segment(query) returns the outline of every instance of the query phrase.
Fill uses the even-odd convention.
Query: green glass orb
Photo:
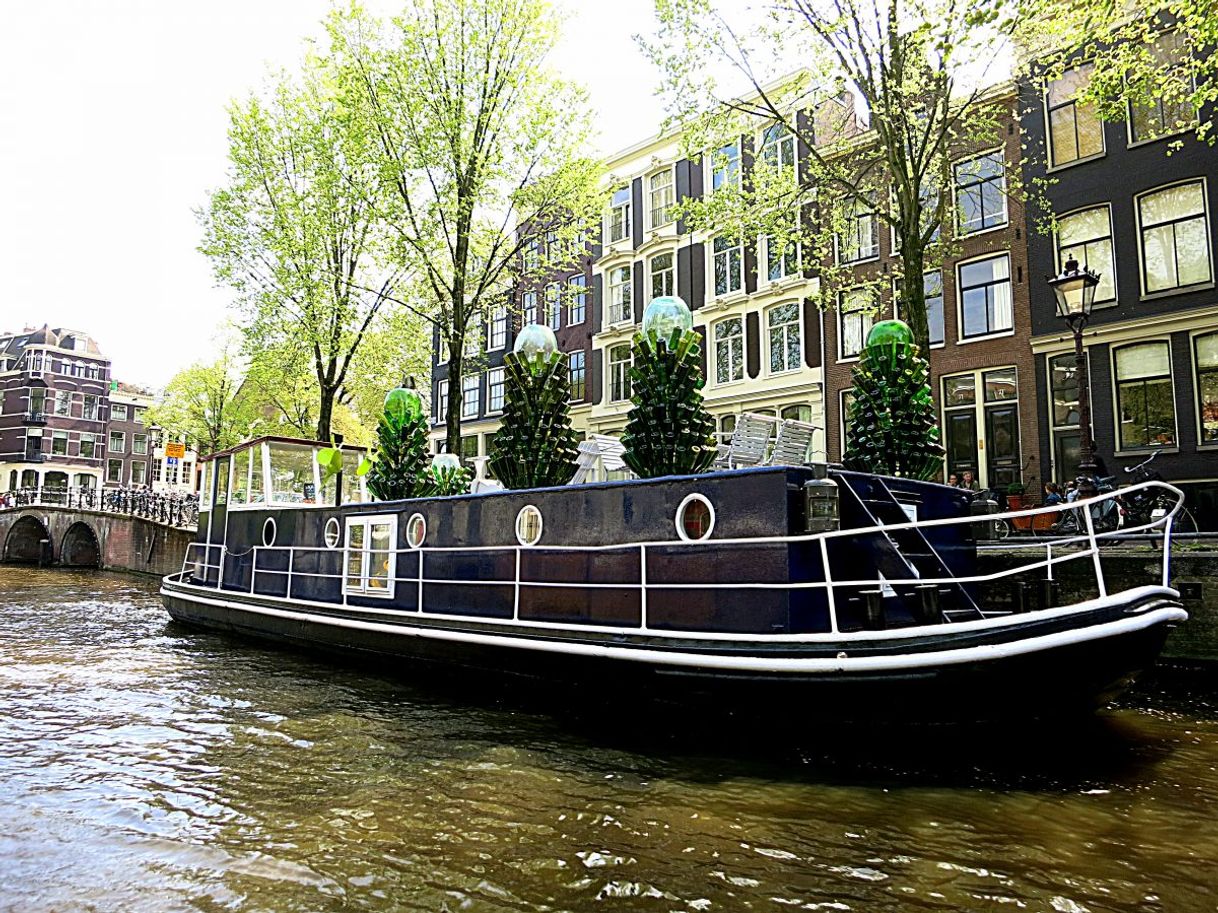
[[[866,342],[867,347],[898,344],[907,345],[912,345],[914,341],[912,332],[907,324],[899,320],[886,320],[875,324],[869,332]]]
[[[658,340],[669,340],[674,329],[679,329],[683,333],[692,329],[692,314],[687,304],[679,296],[660,296],[651,300],[644,310],[642,326],[644,334],[654,332]]]
[[[404,388],[396,388],[389,391],[384,400],[384,413],[391,423],[398,427],[405,425],[409,421],[415,421],[424,414],[421,398],[415,390]]]
[[[457,455],[449,453],[441,453],[434,456],[431,465],[432,471],[442,471],[451,472],[459,470],[461,466],[460,461]]]
[[[554,332],[550,328],[537,324],[531,324],[524,327],[516,338],[513,349],[513,353],[527,361],[531,361],[540,354],[547,358],[559,350]]]

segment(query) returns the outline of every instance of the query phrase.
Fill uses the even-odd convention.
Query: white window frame
[[[651,299],[661,295],[677,295],[676,274],[676,251],[668,251],[658,253],[649,259],[647,271],[650,295]],[[668,291],[657,291],[655,286],[657,276],[663,277],[667,274],[667,282],[662,284],[668,285]],[[670,266],[657,272],[655,263],[662,257],[670,257]]]
[[[462,378],[462,397],[461,416],[463,420],[477,418],[480,405],[480,398],[479,375],[471,374]]]
[[[675,167],[669,166],[647,175],[646,185],[648,220],[648,227],[652,230],[658,229],[674,221],[673,208],[676,204]],[[666,174],[668,178],[668,184],[655,187],[654,182]]]
[[[585,350],[577,349],[569,353],[568,358],[569,390],[569,399],[574,402],[581,402],[585,400],[587,395],[587,360]],[[571,386],[574,381],[575,359],[579,355],[579,367],[582,377],[581,385],[584,393],[577,397]]]
[[[343,585],[344,594],[357,595],[365,597],[393,599],[396,581],[397,535],[397,515],[389,515],[360,515],[347,517],[344,528]],[[389,525],[388,578],[384,589],[368,587],[370,558],[372,554],[371,543],[372,526]],[[351,531],[356,526],[364,527],[361,564],[360,585],[351,586],[349,579],[349,560],[352,552],[351,543]]]
[[[1111,384],[1111,401],[1115,454],[1141,454],[1159,450],[1176,451],[1180,449],[1179,418],[1179,407],[1172,340],[1169,335],[1137,339],[1110,345],[1108,356]],[[1119,352],[1142,345],[1162,345],[1167,353],[1167,376],[1171,389],[1171,396],[1173,427],[1172,442],[1167,444],[1133,444],[1126,446],[1122,438],[1121,401],[1121,390],[1122,378],[1118,373],[1117,356]]]
[[[714,298],[723,298],[744,293],[746,288],[745,263],[743,238],[734,239],[718,236],[711,240],[711,273],[709,287]],[[718,265],[720,257],[724,258],[725,269],[728,285],[723,292],[719,292],[717,283]],[[738,261],[739,286],[735,287],[730,286],[733,253]],[[721,250],[715,250],[716,245],[721,239],[731,246],[726,246]],[[735,244],[729,243],[735,239]]]
[[[1127,146],[1131,148],[1140,146],[1188,133],[1195,129],[1199,120],[1200,112],[1194,109],[1194,116],[1191,123],[1179,129],[1169,130],[1163,133],[1143,138],[1135,138],[1134,133],[1134,116],[1133,103],[1128,99],[1125,103],[1125,113]],[[1174,29],[1169,29],[1157,36],[1156,41],[1152,43],[1152,53],[1158,38],[1180,33]],[[1196,87],[1196,75],[1191,73],[1189,78],[1194,92]],[[1169,69],[1182,68],[1184,64],[1176,63],[1175,66],[1165,65]],[[1192,48],[1185,47],[1188,53],[1192,54]],[[1163,100],[1159,99],[1160,106]]]
[[[723,317],[711,325],[712,350],[713,356],[712,366],[715,386],[721,386],[742,382],[747,376],[745,335],[747,331],[745,317],[741,313]],[[719,353],[721,345],[727,345],[727,379],[721,379],[719,371]],[[739,323],[739,333],[720,337],[720,333],[732,320]],[[735,341],[740,345],[738,354],[733,350]]]
[[[562,328],[562,302],[561,285],[557,282],[546,284],[544,296],[546,313],[546,326],[556,331]]]
[[[1054,233],[1054,251],[1056,270],[1060,273],[1066,260],[1062,257],[1063,247],[1059,224],[1073,217],[1103,208],[1107,217],[1108,233],[1106,237],[1109,245],[1110,259],[1108,266],[1108,274],[1112,282],[1112,294],[1108,297],[1100,298],[1098,288],[1094,306],[1099,307],[1108,307],[1115,306],[1119,300],[1118,278],[1115,260],[1116,250],[1112,221],[1112,207],[1110,201],[1078,208],[1057,217],[1059,227]],[[1081,265],[1095,269],[1102,275],[1106,272],[1094,263],[1088,262],[1088,257],[1076,258]],[[1081,244],[1085,253],[1087,245],[1105,240],[1103,236],[1084,240]]]
[[[956,345],[966,344],[981,340],[1013,335],[1016,316],[1014,297],[1014,277],[1011,270],[1011,259],[1009,251],[998,251],[965,260],[958,261],[955,266],[955,275],[958,337]],[[1006,279],[1009,289],[1011,316],[1011,326],[1006,328],[966,336],[964,316],[964,289],[961,279],[961,271],[963,267],[989,260],[996,260],[1006,257],[1008,274]]]
[[[1074,73],[1084,69],[1094,72],[1094,63],[1090,61],[1083,61],[1064,71],[1059,79],[1047,81],[1042,97],[1045,132],[1047,170],[1057,170],[1106,156],[1106,134],[1104,121],[1096,111],[1096,118],[1099,124],[1100,151],[1084,156],[1080,155],[1066,162],[1058,161],[1057,151],[1053,144],[1052,115],[1055,111],[1067,108],[1072,109],[1076,152],[1079,146],[1078,117],[1078,102],[1077,93],[1067,100],[1052,104],[1049,98],[1053,83],[1063,81],[1067,74]],[[1087,81],[1091,78],[1088,74]]]
[[[522,293],[521,302],[522,325],[526,326],[532,324],[537,323],[537,316],[538,296],[536,290],[529,290]]]
[[[126,453],[126,432],[111,430],[107,437],[107,451],[111,452]],[[119,442],[119,445],[116,449],[113,445],[116,436]]]
[[[1133,202],[1137,233],[1137,241],[1141,292],[1143,297],[1155,297],[1176,294],[1207,287],[1214,283],[1214,271],[1213,241],[1208,192],[1208,179],[1202,176],[1178,181],[1152,188],[1136,195]],[[1189,184],[1200,184],[1203,211],[1201,212],[1206,234],[1205,249],[1209,263],[1209,278],[1205,281],[1150,291],[1147,287],[1147,275],[1144,242],[1144,229],[1142,217],[1142,200],[1161,192]],[[1174,225],[1182,219],[1176,219],[1155,224],[1152,228],[1170,224]],[[1179,280],[1179,272],[1177,267],[1176,274]],[[1197,215],[1186,218],[1195,219]]]
[[[859,264],[878,259],[880,250],[878,226],[878,215],[874,205],[865,206],[861,201],[855,200],[846,217],[851,223],[845,232],[835,233],[835,240],[838,264]],[[870,246],[864,247],[860,227],[865,221],[869,226]],[[858,242],[856,247],[848,248],[847,243]]]
[[[857,361],[866,345],[866,338],[875,322],[876,312],[875,292],[865,287],[856,287],[839,292],[838,309],[838,357],[840,362]],[[845,344],[845,330],[847,317],[858,315],[860,326],[860,345],[858,351],[847,354]],[[871,299],[848,310],[845,305],[848,298],[851,298],[858,293]]]
[[[777,171],[787,168],[792,168],[798,178],[798,148],[796,134],[780,121],[775,121],[760,131],[757,140],[757,161],[763,162]],[[777,139],[768,140],[766,135],[776,128],[786,132]],[[772,149],[777,150],[777,163],[767,162],[767,153]],[[787,157],[791,158],[789,162],[783,161]]]
[[[436,416],[437,424],[444,424],[447,417],[446,411],[448,398],[449,382],[446,378],[438,381],[437,386],[436,411]]]
[[[759,282],[766,284],[780,284],[792,279],[802,278],[802,246],[798,240],[792,238],[790,242],[794,250],[794,267],[789,271],[787,270],[786,257],[789,252],[784,252],[779,261],[781,267],[780,274],[776,277],[770,276],[770,255],[771,237],[766,235],[759,238],[758,251],[758,262]]]
[[[940,279],[940,292],[939,296],[940,302],[941,317],[943,324],[943,338],[937,342],[930,340],[930,349],[944,348],[946,344],[946,302],[945,287],[942,267],[923,270],[923,287],[925,291],[927,277],[938,272]],[[893,319],[903,319],[900,315],[900,279],[893,277]],[[929,318],[928,320],[928,333],[929,331]]]
[[[633,322],[634,318],[633,303],[633,270],[630,264],[623,266],[613,267],[608,270],[609,289],[606,325],[610,326]],[[622,282],[614,281],[622,275],[626,279]]]
[[[567,321],[569,327],[583,323],[586,319],[587,309],[587,283],[586,276],[582,273],[568,278],[567,283],[569,291],[569,301],[567,307]]]
[[[1007,173],[1006,150],[1000,146],[955,160],[952,164],[952,190],[957,231],[959,237],[971,237],[1006,228],[1010,221],[1010,208],[1007,196]],[[973,230],[966,230],[962,220],[963,209],[960,204],[962,190],[990,183],[994,180],[990,178],[961,186],[958,169],[971,163],[990,157],[997,154],[1001,157],[1000,186],[1000,198],[1002,202],[1001,220],[993,225],[983,226]]]
[[[507,307],[499,306],[494,309],[491,316],[488,349],[493,350],[505,349],[507,340],[508,316]]]
[[[706,154],[707,165],[705,177],[705,185],[711,194],[724,187],[733,186],[739,189],[742,181],[742,151],[741,142],[738,137],[735,141],[725,144]],[[717,172],[723,172],[724,180],[721,187],[716,187],[715,181]],[[729,156],[724,153],[729,149],[734,150],[734,156]],[[726,167],[719,167],[720,155]]]
[[[804,329],[803,311],[799,301],[784,301],[773,305],[765,309],[762,314],[765,328],[766,344],[766,372],[768,376],[778,376],[801,370],[803,365]],[[795,320],[785,322],[774,328],[770,322],[770,315],[779,308],[794,306],[796,315]],[[777,371],[772,369],[774,340],[775,329],[782,331],[783,368]],[[793,366],[786,365],[787,344],[792,325],[797,338],[798,347],[796,362]]]
[[[496,414],[503,411],[505,399],[505,368],[492,368],[487,371],[487,414]],[[499,400],[497,406],[494,392],[497,387],[499,391]]]
[[[628,184],[624,187],[620,187],[612,193],[610,206],[605,217],[604,235],[606,246],[631,240],[633,232],[631,216],[632,200],[632,187]],[[615,238],[614,229],[620,224],[623,232]],[[623,201],[616,203],[612,202],[622,193],[626,195]]]
[[[629,371],[632,366],[632,354],[629,344],[622,343],[608,347],[606,354],[608,381],[607,385],[608,401],[612,403],[623,402],[629,402],[632,391]],[[614,372],[620,367],[622,374],[622,382],[620,386],[625,395],[620,397],[615,397]],[[614,360],[613,355],[614,351],[625,349],[627,354],[625,360]]]

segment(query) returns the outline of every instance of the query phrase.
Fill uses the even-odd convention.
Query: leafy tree
[[[227,345],[215,361],[197,363],[181,370],[169,381],[157,403],[149,409],[148,420],[195,443],[201,456],[236,445],[250,435],[258,421],[257,413],[249,407],[249,401],[239,394],[240,380],[238,366]]]
[[[234,289],[245,320],[245,350],[253,356],[274,349],[305,357],[317,388],[315,437],[329,439],[335,405],[344,391],[350,366],[369,332],[374,332],[401,271],[387,263],[384,220],[379,204],[386,190],[385,179],[343,76],[347,71],[341,43],[328,54],[307,56],[299,76],[278,73],[268,91],[233,103],[230,108],[229,149],[230,166],[225,185],[212,193],[207,206],[198,213],[205,233],[201,249],[211,259],[216,279]],[[284,410],[293,422],[303,418],[292,409]]]
[[[690,226],[750,239],[769,236],[771,249],[789,257],[802,246],[803,267],[819,269],[822,296],[833,291],[842,272],[835,269],[835,248],[855,243],[856,213],[870,213],[889,226],[903,261],[898,279],[902,313],[924,351],[929,346],[923,268],[942,259],[938,246],[950,242],[956,230],[951,162],[965,148],[1000,137],[999,118],[1011,108],[986,87],[1007,74],[993,71],[1006,57],[1021,8],[1017,0],[778,0],[736,22],[711,0],[657,0],[658,32],[645,46],[664,74],[671,121],[681,128],[687,154],[722,150],[746,136],[743,160],[753,159],[742,179],[682,208]],[[1019,192],[1018,161],[1007,163],[1007,191]],[[731,162],[723,151],[710,153],[714,165],[730,173]],[[762,148],[753,150],[751,138],[765,131]]]
[[[461,379],[467,371],[466,337],[493,306],[501,304],[513,279],[572,261],[584,249],[584,227],[600,217],[599,165],[587,156],[592,112],[584,93],[546,68],[545,62],[557,39],[557,16],[546,0],[408,0],[401,14],[386,25],[359,10],[332,15],[328,25],[335,44],[343,47],[343,83],[359,100],[359,134],[371,137],[377,159],[377,173],[387,184],[388,196],[370,192],[366,197],[394,232],[394,255],[412,281],[409,291],[394,298],[412,313],[434,325],[450,356],[446,435],[448,451],[459,452]]]

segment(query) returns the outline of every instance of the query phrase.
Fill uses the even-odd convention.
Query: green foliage
[[[259,424],[259,414],[242,390],[238,365],[226,344],[217,359],[209,363],[196,363],[179,371],[168,383],[159,400],[149,411],[147,419],[150,424],[157,424],[172,433],[181,434],[196,445],[201,456],[234,446],[252,435]]]
[[[377,429],[377,455],[367,473],[368,490],[379,500],[385,501],[405,499],[421,495],[424,484],[424,465],[427,461],[428,439],[428,422],[416,392],[398,389],[391,391],[386,397],[384,410]]]
[[[929,384],[929,368],[917,345],[906,342],[899,333],[876,333],[874,329],[853,373],[854,397],[849,413],[848,444],[843,461],[847,468],[867,472],[926,480],[933,478],[940,472],[944,452],[939,443],[939,429]]]
[[[507,488],[516,489],[562,485],[570,481],[576,470],[578,436],[572,427],[569,412],[570,385],[566,354],[555,352],[548,355],[540,353],[528,361],[514,353],[505,356],[505,404],[500,426],[491,443],[489,464],[494,477]]]
[[[630,371],[632,386],[632,406],[622,439],[625,449],[623,460],[639,476],[645,478],[667,475],[699,473],[709,468],[715,457],[714,421],[704,407],[701,389],[704,383],[699,358],[701,349],[697,332],[676,328],[667,340],[658,339],[654,332],[636,334],[633,341],[633,365]]]

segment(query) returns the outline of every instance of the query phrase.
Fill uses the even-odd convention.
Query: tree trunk
[[[445,436],[447,452],[460,455],[461,421],[461,410],[463,395],[462,385],[464,354],[464,337],[455,335],[448,340],[450,352],[446,415]]]
[[[917,233],[905,232],[908,236],[903,238],[901,244],[903,264],[905,271],[901,281],[901,299],[898,311],[901,317],[909,326],[923,356],[929,360],[930,346],[929,333],[923,277],[924,265],[924,251]]]
[[[336,390],[324,386],[320,387],[320,400],[316,441],[331,441],[331,427],[334,401]]]

